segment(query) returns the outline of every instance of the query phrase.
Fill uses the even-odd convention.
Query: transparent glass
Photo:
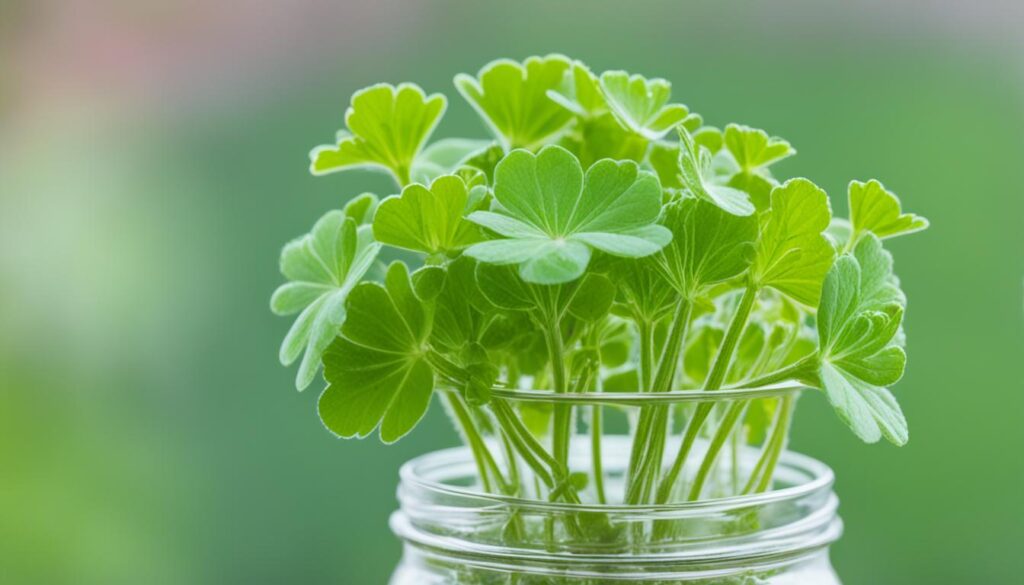
[[[836,585],[840,583],[829,562],[828,547],[842,534],[831,469],[816,460],[788,451],[779,456],[771,489],[746,494],[662,504],[632,505],[548,501],[483,492],[478,485],[477,464],[469,447],[437,451],[410,461],[402,468],[399,492],[400,508],[391,518],[392,531],[404,542],[404,555],[389,584],[394,585],[570,585],[609,585],[630,581],[648,584],[761,585]],[[611,435],[600,438],[608,501],[620,501],[632,442],[629,436]],[[762,457],[759,448],[739,447],[733,460],[744,469],[754,468]],[[590,461],[593,442],[582,434],[572,442],[572,460]],[[709,440],[701,439],[694,448],[695,454],[707,449]]]

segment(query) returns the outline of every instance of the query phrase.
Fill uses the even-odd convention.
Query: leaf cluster
[[[454,79],[457,91],[480,116],[491,137],[430,139],[447,106],[447,99],[410,84],[372,86],[354,94],[336,143],[311,152],[314,175],[360,167],[382,168],[396,180],[395,193],[362,197],[320,219],[309,233],[285,246],[280,269],[288,281],[273,294],[272,309],[279,314],[299,313],[281,348],[281,362],[290,364],[303,354],[296,385],[309,386],[322,362],[327,385],[319,401],[321,420],[340,437],[364,437],[377,430],[384,441],[393,442],[409,432],[423,416],[436,389],[454,392],[453,412],[467,414],[462,423],[497,424],[512,443],[554,434],[552,482],[561,466],[559,434],[573,427],[558,410],[520,411],[522,430],[499,407],[486,417],[495,386],[570,392],[705,388],[795,379],[822,389],[840,417],[863,440],[907,441],[907,423],[889,388],[902,376],[906,359],[902,326],[906,303],[883,240],[926,228],[927,220],[903,211],[898,198],[875,180],[849,184],[850,220],[834,218],[827,193],[807,178],[777,179],[777,165],[796,153],[788,141],[747,125],[709,126],[686,106],[673,100],[669,81],[616,71],[594,74],[585,64],[557,54],[518,61],[502,59]],[[750,436],[765,436],[774,413],[751,410],[742,418]],[[381,271],[380,253],[398,259]]]

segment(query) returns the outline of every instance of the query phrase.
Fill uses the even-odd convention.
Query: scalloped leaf
[[[391,196],[381,202],[373,220],[373,234],[379,242],[393,246],[432,255],[452,254],[482,239],[479,227],[463,219],[470,201],[469,191],[461,178],[451,175],[446,175],[436,179],[428,188],[416,183],[405,187],[400,195]]]
[[[624,71],[607,71],[600,76],[600,87],[610,110],[618,121],[627,129],[649,140],[655,140],[661,138],[689,115],[689,109],[683,104],[668,104],[671,94],[671,84],[666,80],[659,78],[648,79],[640,75],[631,75]]]
[[[829,201],[825,192],[809,180],[799,178],[791,180],[771,191],[771,207],[759,215],[760,228],[751,271],[751,280],[758,288],[771,287],[810,307],[818,306],[823,279],[834,261],[835,252],[830,242],[823,234],[830,224],[831,214]]]
[[[848,196],[851,222],[853,230],[853,243],[857,242],[865,233],[870,232],[882,240],[927,229],[929,222],[924,217],[902,212],[900,200],[895,194],[889,191],[877,180],[871,180],[867,182],[852,181],[849,186]]]
[[[614,255],[635,258],[653,254],[663,247],[672,236],[666,228],[655,224],[661,209],[661,191],[656,178],[651,173],[641,172],[635,163],[602,160],[588,170],[585,177],[578,160],[568,151],[558,146],[547,146],[536,155],[524,150],[513,151],[497,167],[494,197],[501,206],[496,211],[471,213],[468,219],[498,234],[500,238],[476,244],[466,250],[466,254],[488,264],[519,264],[519,274],[525,281],[542,284],[556,284],[571,281],[582,275],[589,262],[592,248]]]
[[[443,115],[447,104],[446,98],[440,94],[426,95],[417,84],[403,83],[396,87],[389,84],[377,84],[356,92],[345,115],[346,130],[339,131],[337,144],[320,146],[311,151],[311,173],[321,175],[354,168],[372,167],[386,169],[402,187],[410,183],[415,160]]]
[[[315,225],[310,233],[287,244],[281,253],[280,270],[290,281],[276,289],[271,299],[271,309],[277,315],[290,315],[301,311],[284,339],[280,351],[280,360],[283,365],[290,365],[303,353],[303,358],[296,376],[296,389],[303,390],[311,383],[319,369],[323,352],[337,335],[346,318],[345,303],[350,292],[371,267],[380,249],[380,244],[374,242],[368,227],[357,228],[356,221],[338,209],[324,215]]]
[[[493,61],[480,70],[476,77],[465,74],[457,74],[454,81],[456,88],[478,113],[507,150],[517,148],[535,149],[563,131],[573,118],[573,113],[549,98],[548,92],[559,88],[571,63],[565,56],[552,54],[544,57],[531,57],[520,63],[506,59]]]
[[[338,338],[330,346],[324,354],[325,377],[329,384],[319,398],[318,411],[325,426],[341,438],[366,437],[379,427],[380,438],[386,443],[395,442],[410,431],[425,415],[434,387],[434,374],[427,361],[425,345],[431,329],[429,316],[415,290],[407,269],[402,262],[394,262],[388,269],[384,286],[376,283],[361,283],[352,290],[347,303],[348,317]]]
[[[820,345],[818,377],[821,385],[840,418],[865,442],[876,442],[883,436],[897,446],[908,441],[907,422],[895,399],[885,386],[893,384],[902,376],[906,361],[906,354],[895,342],[903,316],[902,293],[895,287],[891,271],[891,260],[876,237],[870,235],[858,245],[853,255],[844,254],[836,261],[825,280],[817,319]]]

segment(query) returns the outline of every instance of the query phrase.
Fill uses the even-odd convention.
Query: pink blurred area
[[[0,14],[5,81],[0,88],[0,111],[9,126],[22,123],[58,104],[83,103],[102,108],[142,107],[175,104],[188,106],[258,87],[265,90],[335,62],[387,56],[396,39],[410,34],[430,38],[428,27],[437,27],[445,21],[457,32],[459,15],[467,3],[455,1],[399,1],[257,0],[238,2],[134,2],[111,0],[14,1],[5,3]],[[910,42],[917,36],[939,36],[954,42],[996,46],[1013,52],[1024,45],[1019,29],[1024,19],[1024,3],[1017,0],[908,0],[902,1],[864,0],[836,3],[787,0],[749,3],[707,25],[723,30],[768,27],[790,31],[794,36],[819,38],[824,43],[870,43],[879,36]],[[682,6],[654,1],[647,12],[672,16],[684,11]],[[615,3],[585,3],[594,10],[614,9]],[[563,13],[573,2],[551,3],[551,10]],[[523,11],[537,10],[539,6],[523,3]]]
[[[259,0],[251,2],[134,2],[103,0],[48,0],[8,4],[1,41],[8,81],[2,85],[4,120],[16,127],[54,108],[83,106],[108,110],[130,107],[192,106],[258,87],[268,89],[339,59],[354,60],[368,57],[417,20],[417,11],[428,8],[425,3],[381,1],[369,2],[332,2],[321,0]]]

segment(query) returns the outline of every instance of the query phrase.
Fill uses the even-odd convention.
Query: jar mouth
[[[702,403],[718,403],[731,401],[776,398],[798,394],[811,388],[804,385],[784,382],[775,384],[749,388],[745,387],[725,388],[711,392],[701,389],[660,392],[588,392],[556,393],[549,390],[527,389],[515,389],[496,387],[491,390],[493,396],[509,401],[526,403],[588,405],[640,407],[663,405]],[[452,388],[443,388],[444,391],[458,392],[459,390]]]
[[[412,489],[428,493],[445,494],[486,503],[510,505],[523,510],[581,512],[612,512],[668,515],[672,517],[681,517],[721,512],[795,499],[831,490],[835,480],[834,472],[825,464],[811,457],[791,451],[782,454],[775,478],[786,487],[754,494],[703,499],[697,501],[634,505],[551,502],[500,494],[482,492],[476,489],[444,482],[444,476],[451,478],[461,472],[468,476],[476,469],[467,447],[455,447],[428,453],[406,462],[400,469],[400,496]]]
[[[779,488],[760,493],[688,502],[636,505],[611,504],[605,505],[539,501],[514,496],[486,493],[456,482],[474,473],[473,458],[466,447],[430,452],[403,465],[398,496],[402,507],[391,516],[391,528],[406,544],[433,558],[456,564],[521,573],[625,578],[655,574],[660,578],[728,575],[756,566],[763,569],[795,562],[827,547],[841,535],[843,525],[836,514],[839,500],[832,491],[834,475],[829,467],[813,458],[791,452],[783,453],[776,472]],[[512,517],[538,525],[596,513],[626,536],[638,530],[648,535],[665,526],[673,527],[670,538],[630,540],[628,536],[613,542],[577,542],[569,538],[508,539],[505,525]],[[628,440],[609,441],[611,461],[617,460],[615,452],[628,452]],[[755,457],[753,450],[744,457]]]

